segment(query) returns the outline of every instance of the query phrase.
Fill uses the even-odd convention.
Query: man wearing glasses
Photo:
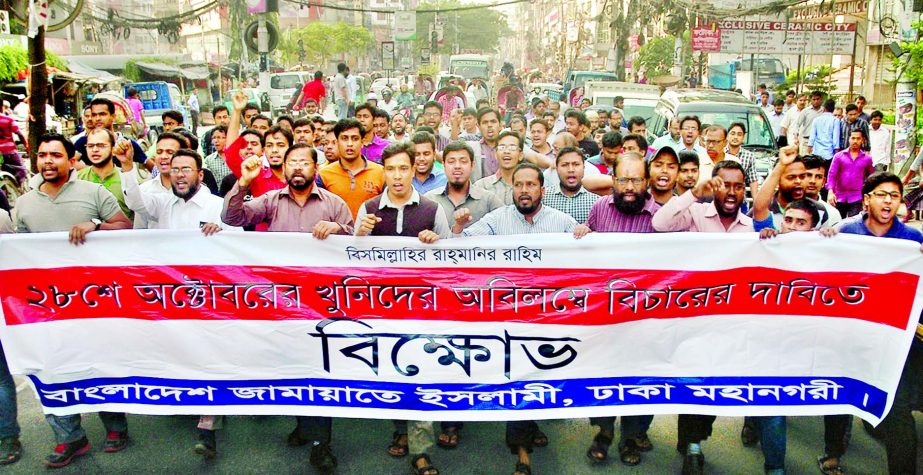
[[[715,164],[710,157],[707,150],[699,144],[699,138],[701,126],[701,121],[695,116],[686,116],[680,119],[680,137],[681,145],[677,152],[684,150],[696,153],[699,158],[699,184],[710,180]]]
[[[484,177],[474,183],[473,188],[479,192],[488,192],[494,194],[505,205],[513,205],[513,171],[522,159],[522,155],[524,144],[523,138],[514,132],[510,131],[505,131],[499,134],[496,147],[497,159],[499,167],[495,174]],[[488,138],[485,133],[485,140]]]
[[[613,164],[612,185],[612,194],[599,199],[592,207],[585,224],[578,225],[574,231],[574,236],[579,239],[590,232],[612,232],[651,233],[655,232],[652,222],[653,216],[661,207],[648,192],[649,169],[642,154],[630,152],[617,155]],[[640,415],[638,416],[623,416],[620,426],[619,455],[621,462],[626,465],[633,466],[641,463],[641,453],[653,449],[647,433],[653,419],[653,415]],[[586,454],[593,463],[604,463],[608,457],[608,450],[614,438],[615,416],[590,417],[590,424],[600,428]],[[671,147],[664,147],[661,151],[670,150],[676,156]]]
[[[916,335],[907,358],[902,375],[895,394],[891,410],[879,426],[871,430],[872,434],[882,441],[886,449],[889,474],[910,474],[917,473],[917,457],[918,437],[912,412],[923,391],[919,376],[923,371],[923,325],[918,324]],[[903,188],[900,178],[888,172],[876,172],[866,179],[862,188],[862,199],[866,212],[861,215],[861,219],[853,220],[843,225],[840,229],[841,233],[909,240],[923,244],[923,233],[915,228],[908,227],[895,217],[902,200]]]

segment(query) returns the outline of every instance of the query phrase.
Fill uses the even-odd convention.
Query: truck
[[[614,106],[614,99],[621,96],[624,100],[624,106],[623,115],[626,120],[637,115],[648,121],[653,117],[655,107],[661,95],[660,87],[653,85],[616,81],[589,81],[584,83],[585,92],[584,97],[592,100],[593,109],[600,109],[611,110]]]
[[[708,66],[708,84],[715,89],[732,90],[737,88],[737,72],[741,71],[745,72],[750,71],[754,72],[752,81],[753,85],[766,84],[771,90],[775,85],[785,82],[788,70],[780,60],[776,58],[766,57],[768,58],[738,59]]]
[[[124,85],[123,95],[127,97],[128,88],[136,89],[144,108],[143,114],[148,127],[155,136],[162,132],[162,113],[168,110],[177,110],[182,113],[186,124],[191,124],[191,119],[182,94],[177,85],[163,81],[153,81],[149,82],[141,82]]]
[[[485,79],[489,79],[491,74],[491,61],[488,56],[480,54],[460,54],[450,56],[449,63],[449,73],[460,76],[467,80],[475,78]]]

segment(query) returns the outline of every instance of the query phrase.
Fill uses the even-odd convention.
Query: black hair
[[[288,148],[284,154],[283,159],[283,163],[287,162],[289,155],[294,151],[302,149],[305,149],[309,151],[309,155],[316,166],[317,162],[317,152],[315,148],[306,144],[296,143]]]
[[[367,102],[364,103],[359,105],[355,107],[355,111],[354,115],[357,115],[358,113],[359,112],[366,109],[373,118],[375,115],[375,111],[376,107]]]
[[[628,121],[628,126],[629,132],[633,126],[641,125],[645,125],[646,127],[646,122],[644,118],[639,116],[632,116]]]
[[[628,134],[622,138],[623,147],[625,142],[630,141],[635,141],[639,148],[641,149],[642,153],[645,153],[648,147],[647,141],[644,137],[639,134]]]
[[[852,103],[845,105],[844,112],[847,113],[848,113],[852,111],[856,111],[858,110],[858,106]]]
[[[498,144],[502,139],[511,136],[516,137],[520,152],[524,149],[524,138],[519,134],[510,130],[503,130],[499,135],[497,140]]]
[[[239,137],[242,137],[246,135],[256,135],[260,140],[261,146],[265,146],[265,137],[263,133],[258,130],[252,128],[248,128],[243,130],[239,132]]]
[[[826,174],[829,168],[830,163],[823,158],[817,155],[810,154],[799,157],[803,163],[806,169],[810,169],[823,168]]]
[[[697,169],[700,167],[699,160],[697,153],[683,149],[678,154],[678,163],[680,167],[686,163],[694,163]]]
[[[378,118],[383,118],[388,122],[390,122],[390,117],[388,113],[384,110],[380,108],[373,108],[372,113],[373,119]]]
[[[565,119],[570,118],[576,118],[579,125],[589,126],[589,121],[586,116],[584,112],[577,109],[571,108],[566,111],[564,115]]]
[[[782,99],[780,98],[773,101],[773,106],[783,106],[785,105],[785,101]]]
[[[288,115],[280,115],[280,116],[276,118],[276,125],[283,121],[288,121],[291,126],[294,127],[294,119],[292,116]]]
[[[614,148],[621,147],[623,140],[620,132],[614,131],[608,131],[603,137],[601,141],[602,147],[609,148]]]
[[[360,135],[364,136],[366,132],[364,128],[360,122],[356,119],[352,118],[346,118],[344,119],[340,119],[336,124],[333,129],[335,136],[339,139],[340,135],[345,131],[355,128],[359,130]]]
[[[285,137],[287,141],[287,145],[290,146],[294,143],[294,138],[292,132],[278,125],[274,125],[266,132],[265,136],[267,137],[276,134],[281,134]]]
[[[171,139],[176,141],[180,146],[180,148],[187,148],[182,146],[187,140],[187,138],[180,134],[172,131],[168,131],[170,132],[165,132],[160,134],[157,138],[156,144],[163,140],[167,139]]]
[[[167,118],[171,118],[179,124],[184,124],[184,119],[183,115],[180,111],[176,110],[168,110],[163,112],[161,116],[162,120]]]
[[[686,115],[688,116],[683,116],[680,120],[679,124],[681,128],[685,122],[688,121],[694,121],[696,124],[697,130],[701,128],[702,124],[700,120],[697,116],[691,115]]]
[[[736,127],[741,129],[746,136],[747,130],[746,123],[742,122],[734,122],[729,125],[729,126],[727,130],[728,132],[732,129]]]
[[[820,215],[819,211],[812,201],[805,199],[799,199],[792,202],[786,207],[786,211],[791,209],[802,210],[807,212],[811,217],[811,227],[813,228],[817,226],[820,221]]]
[[[546,132],[550,132],[551,128],[547,122],[542,118],[534,118],[528,125],[531,131],[531,127],[536,124],[540,124],[541,125],[545,128]]]
[[[316,70],[313,76],[315,80],[322,79],[324,75],[323,76],[323,72],[318,70],[317,72]]]
[[[835,100],[831,99],[827,99],[823,104],[823,109],[827,112],[833,112],[836,106]]]
[[[109,139],[110,146],[114,146],[116,141],[116,137],[114,133],[110,130],[105,128],[95,128],[92,130],[88,131],[86,136],[88,140],[90,134],[101,132],[105,132],[105,133]]]
[[[813,90],[810,95],[812,98],[817,97],[824,97],[824,93],[822,91],[818,90]]]
[[[555,159],[555,166],[557,166],[562,156],[568,154],[573,153],[577,153],[585,162],[586,157],[581,149],[577,147],[569,146],[565,146],[558,150]]]
[[[105,105],[110,115],[115,113],[115,107],[114,103],[110,100],[106,98],[95,97],[94,99],[90,101],[90,106],[99,105]]]
[[[244,116],[248,110],[256,110],[259,115],[260,109],[259,107],[256,103],[248,102],[241,112]]]
[[[537,172],[540,186],[544,186],[544,175],[542,169],[536,165],[529,162],[521,162],[514,168],[511,176],[514,177],[520,170],[525,169],[531,169]]]
[[[225,112],[229,112],[228,107],[224,105],[217,105],[219,106],[215,106],[212,110],[212,114],[215,115],[219,112],[223,111]]]
[[[228,127],[223,125],[217,125],[211,129],[212,136],[215,132],[221,132],[227,135],[228,129]]]
[[[415,162],[415,151],[413,146],[411,143],[404,141],[396,142],[389,145],[382,151],[381,160],[381,164],[384,165],[388,159],[403,153],[407,154],[412,164]]]
[[[417,130],[410,139],[413,144],[430,144],[434,152],[436,151],[436,137],[431,133],[427,131],[423,131]]]
[[[867,178],[863,184],[862,190],[862,194],[866,195],[872,192],[880,185],[884,183],[893,183],[897,185],[901,194],[903,195],[903,184],[900,178],[894,174],[889,172],[875,172]]]
[[[198,170],[203,170],[203,160],[200,154],[194,150],[187,148],[182,148],[176,151],[171,158],[171,163],[178,157],[190,157],[194,159],[196,166]]]
[[[869,116],[870,119],[879,118],[883,118],[883,113],[879,110],[874,110]]]
[[[463,116],[468,116],[472,117],[477,118],[477,110],[474,108],[468,107],[463,110],[462,113]]]
[[[468,156],[473,165],[474,163],[474,152],[470,145],[465,142],[461,140],[456,140],[458,141],[451,142],[445,146],[442,152],[443,161],[448,154],[448,153],[458,151],[465,151],[468,155]]]
[[[76,149],[73,143],[67,138],[59,133],[47,132],[39,138],[38,145],[39,146],[44,143],[53,142],[61,142],[65,149],[68,159],[74,158],[76,153]]]
[[[744,176],[746,175],[741,164],[739,162],[730,160],[722,160],[716,164],[713,170],[712,176],[714,177],[718,175],[719,171],[723,169],[734,170],[739,170]]]
[[[484,116],[488,114],[493,113],[497,118],[499,122],[500,116],[499,112],[495,109],[489,107],[486,107],[478,109],[477,114],[477,120],[478,124],[480,124]]]
[[[293,125],[293,129],[305,126],[309,126],[313,133],[314,130],[314,124],[310,118],[303,117],[294,121]]]
[[[126,96],[130,98],[138,95],[138,91],[137,89],[133,87],[129,87],[126,93]]]
[[[346,71],[347,67],[345,63],[340,63],[337,65],[337,69],[338,73],[342,73]]]
[[[436,101],[431,101],[426,102],[423,107],[424,111],[429,108],[433,108],[434,107],[439,109],[440,113],[442,113],[444,109],[443,108],[442,104]]]
[[[253,123],[257,120],[264,120],[270,125],[272,125],[272,122],[270,118],[264,115],[260,114],[258,114],[251,119],[250,123],[251,127]]]

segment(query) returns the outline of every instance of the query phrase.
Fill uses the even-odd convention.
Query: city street
[[[129,429],[133,443],[123,452],[112,454],[102,452],[103,428],[97,417],[91,414],[83,419],[93,449],[70,466],[53,472],[62,474],[177,473],[250,473],[307,474],[315,473],[308,463],[309,447],[287,447],[284,439],[295,425],[290,417],[229,417],[226,429],[218,435],[219,455],[213,462],[194,454],[196,416],[129,416]],[[612,473],[657,474],[679,473],[683,459],[675,452],[676,416],[656,416],[649,435],[654,445],[653,451],[645,454],[641,465],[632,468],[622,465],[613,446],[608,464],[592,465],[584,454],[596,430],[584,420],[554,420],[540,423],[550,440],[548,447],[536,449],[533,455],[533,473],[560,475],[608,474]],[[409,458],[396,459],[387,455],[386,448],[392,432],[392,422],[383,420],[338,419],[334,423],[333,448],[339,460],[339,474],[403,474],[408,472]],[[461,432],[459,447],[452,452],[436,447],[430,455],[442,474],[467,474],[488,475],[512,473],[514,459],[503,443],[504,423],[468,423]],[[706,472],[716,474],[762,474],[762,454],[758,447],[744,448],[738,439],[742,418],[725,417],[717,419],[714,435],[702,445],[706,456]],[[2,473],[27,474],[47,472],[41,461],[53,447],[52,434],[28,385],[17,377],[24,453],[21,461],[3,469]],[[821,417],[789,417],[788,422],[787,474],[819,474],[815,461],[823,449],[823,425]],[[862,429],[861,421],[854,419],[851,443],[843,463],[848,474],[886,474],[884,449]],[[916,413],[918,433],[923,441],[923,417]]]

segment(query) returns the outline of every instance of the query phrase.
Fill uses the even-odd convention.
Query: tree
[[[624,68],[620,65],[624,64],[628,49],[628,39],[633,33],[642,35],[645,27],[659,22],[662,17],[667,16],[676,9],[676,4],[670,0],[628,0],[627,4],[621,1],[614,1],[612,17],[610,24],[611,34],[613,41],[615,72],[620,80],[624,80]],[[671,59],[672,57],[672,45],[671,47]],[[669,63],[672,65],[672,58]]]
[[[506,16],[501,12],[488,8],[471,10],[443,12],[438,14],[439,19],[445,21],[443,29],[443,43],[434,53],[454,53],[457,45],[459,51],[466,50],[477,50],[489,55],[497,51],[501,38],[512,34],[507,22]],[[417,54],[421,48],[430,48],[430,25],[434,23],[436,18],[436,13],[418,13],[416,18],[417,28],[417,39],[414,45],[414,50]],[[459,0],[428,0],[418,5],[418,10],[447,9],[463,6]]]
[[[674,63],[674,55],[675,37],[671,35],[667,35],[651,39],[640,48],[638,59],[634,70],[639,71],[643,66],[645,76],[649,78],[670,74]]]
[[[371,33],[365,27],[352,25],[342,22],[332,24],[320,22],[314,22],[306,27],[298,29],[292,29],[283,33],[279,48],[283,63],[291,65],[299,62],[299,39],[302,42],[307,61],[323,66],[334,56],[349,53],[357,53],[363,51],[375,42]]]
[[[13,82],[20,80],[20,72],[28,69],[30,64],[27,50],[17,44],[0,46],[0,83]],[[50,51],[46,51],[46,64],[61,70],[67,70],[65,61]]]
[[[904,52],[901,56],[892,58],[894,68],[903,81],[905,79],[916,83],[918,89],[923,88],[923,54],[923,40],[918,36],[916,41],[908,42],[902,42],[901,47]],[[923,30],[923,20],[913,23],[912,28],[918,31]]]

